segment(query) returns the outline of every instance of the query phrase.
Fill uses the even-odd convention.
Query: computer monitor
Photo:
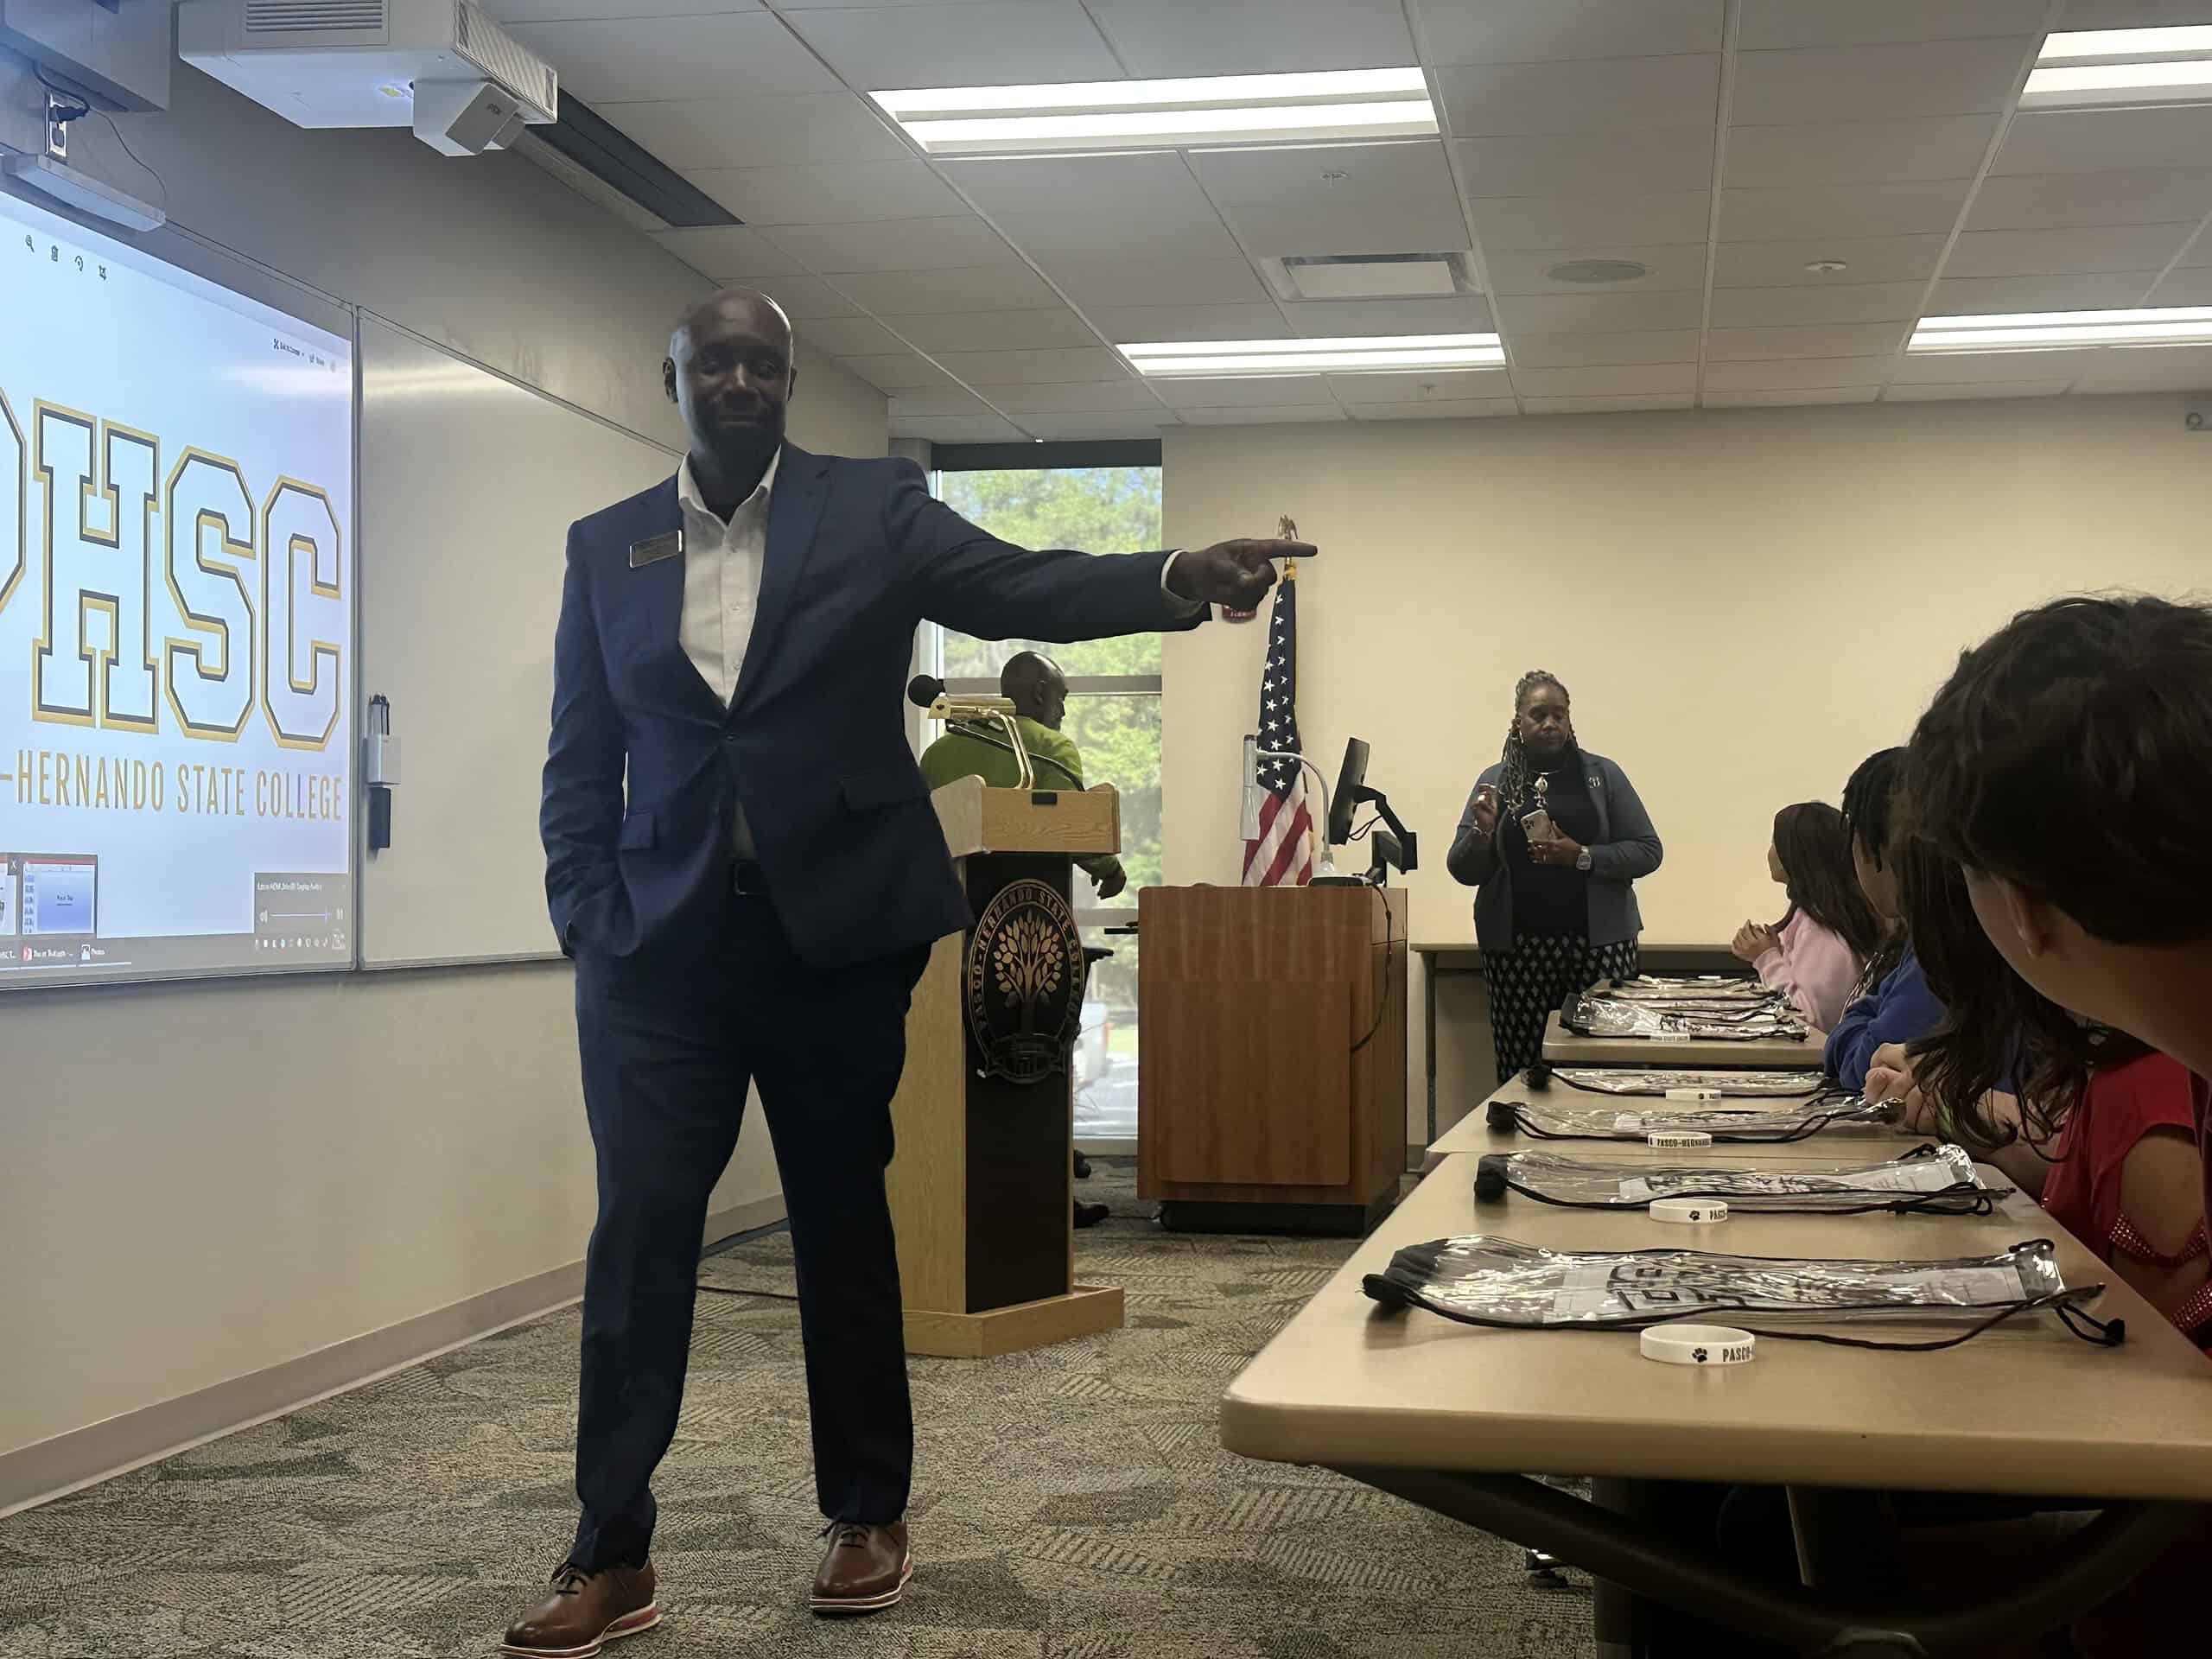
[[[1327,845],[1345,845],[1350,841],[1355,811],[1360,800],[1369,759],[1369,744],[1355,736],[1349,740],[1329,805],[1325,835]]]

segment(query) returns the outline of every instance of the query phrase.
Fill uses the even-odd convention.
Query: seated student
[[[1883,1050],[1869,1073],[1868,1096],[1906,1098],[1914,1128],[1954,1138],[2040,1198],[2047,1211],[2200,1346],[2212,1346],[2212,1284],[2186,1068],[2127,1036],[2083,1024],[2032,989],[2006,966],[1977,923],[1962,872],[1939,855],[1901,858],[1904,911],[1929,983],[1948,1010],[1941,1026],[1903,1051]]]
[[[1894,747],[1872,755],[1855,770],[1844,790],[1843,815],[1850,830],[1853,862],[1863,893],[1890,933],[1862,974],[1859,990],[1828,1034],[1823,1054],[1823,1069],[1847,1090],[1862,1090],[1873,1054],[1885,1044],[1907,1042],[1935,1030],[1945,1011],[1929,989],[1902,918],[1897,875],[1890,861],[1893,804],[1905,752]]]
[[[1785,806],[1775,817],[1767,862],[1772,880],[1785,887],[1790,906],[1783,920],[1770,928],[1746,920],[1732,945],[1733,955],[1754,967],[1764,984],[1784,992],[1793,1007],[1821,1032],[1835,1027],[1862,969],[1879,948],[1883,927],[1856,876],[1851,849],[1852,836],[1841,812],[1821,801]]]

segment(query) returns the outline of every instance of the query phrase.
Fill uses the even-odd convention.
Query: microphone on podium
[[[927,675],[917,675],[909,683],[906,691],[911,703],[929,709],[940,698],[947,695],[944,680]]]
[[[918,674],[909,683],[906,691],[910,702],[931,715],[1014,755],[1019,767],[1019,787],[1027,790],[1035,786],[1033,766],[1014,718],[1016,711],[1013,700],[997,696],[950,693],[940,677]]]

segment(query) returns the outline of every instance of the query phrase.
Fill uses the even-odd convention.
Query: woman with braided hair
[[[1500,761],[1482,772],[1462,817],[1446,863],[1457,880],[1478,888],[1474,919],[1491,999],[1491,1019],[1501,1083],[1540,1059],[1546,1019],[1570,995],[1603,979],[1636,976],[1641,919],[1630,883],[1660,867],[1663,848],[1644,808],[1622,770],[1613,761],[1580,749],[1573,728],[1567,690],[1554,674],[1534,669],[1519,680]]]

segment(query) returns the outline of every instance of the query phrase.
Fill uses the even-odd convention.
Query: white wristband
[[[1682,1130],[1653,1130],[1647,1135],[1647,1143],[1652,1147],[1660,1148],[1681,1149],[1708,1147],[1713,1143],[1710,1133]]]
[[[1670,1087],[1665,1090],[1665,1098],[1669,1101],[1689,1102],[1707,1102],[1719,1100],[1724,1096],[1721,1088],[1708,1086],[1694,1086],[1690,1087]]]
[[[1656,1221],[1672,1224],[1708,1224],[1727,1220],[1728,1209],[1725,1201],[1715,1199],[1671,1198],[1653,1200],[1648,1207],[1650,1217]]]
[[[1726,1366],[1748,1363],[1756,1357],[1756,1338],[1748,1331],[1719,1325],[1672,1323],[1646,1329],[1640,1333],[1640,1348],[1643,1357],[1669,1363],[1700,1366]]]

